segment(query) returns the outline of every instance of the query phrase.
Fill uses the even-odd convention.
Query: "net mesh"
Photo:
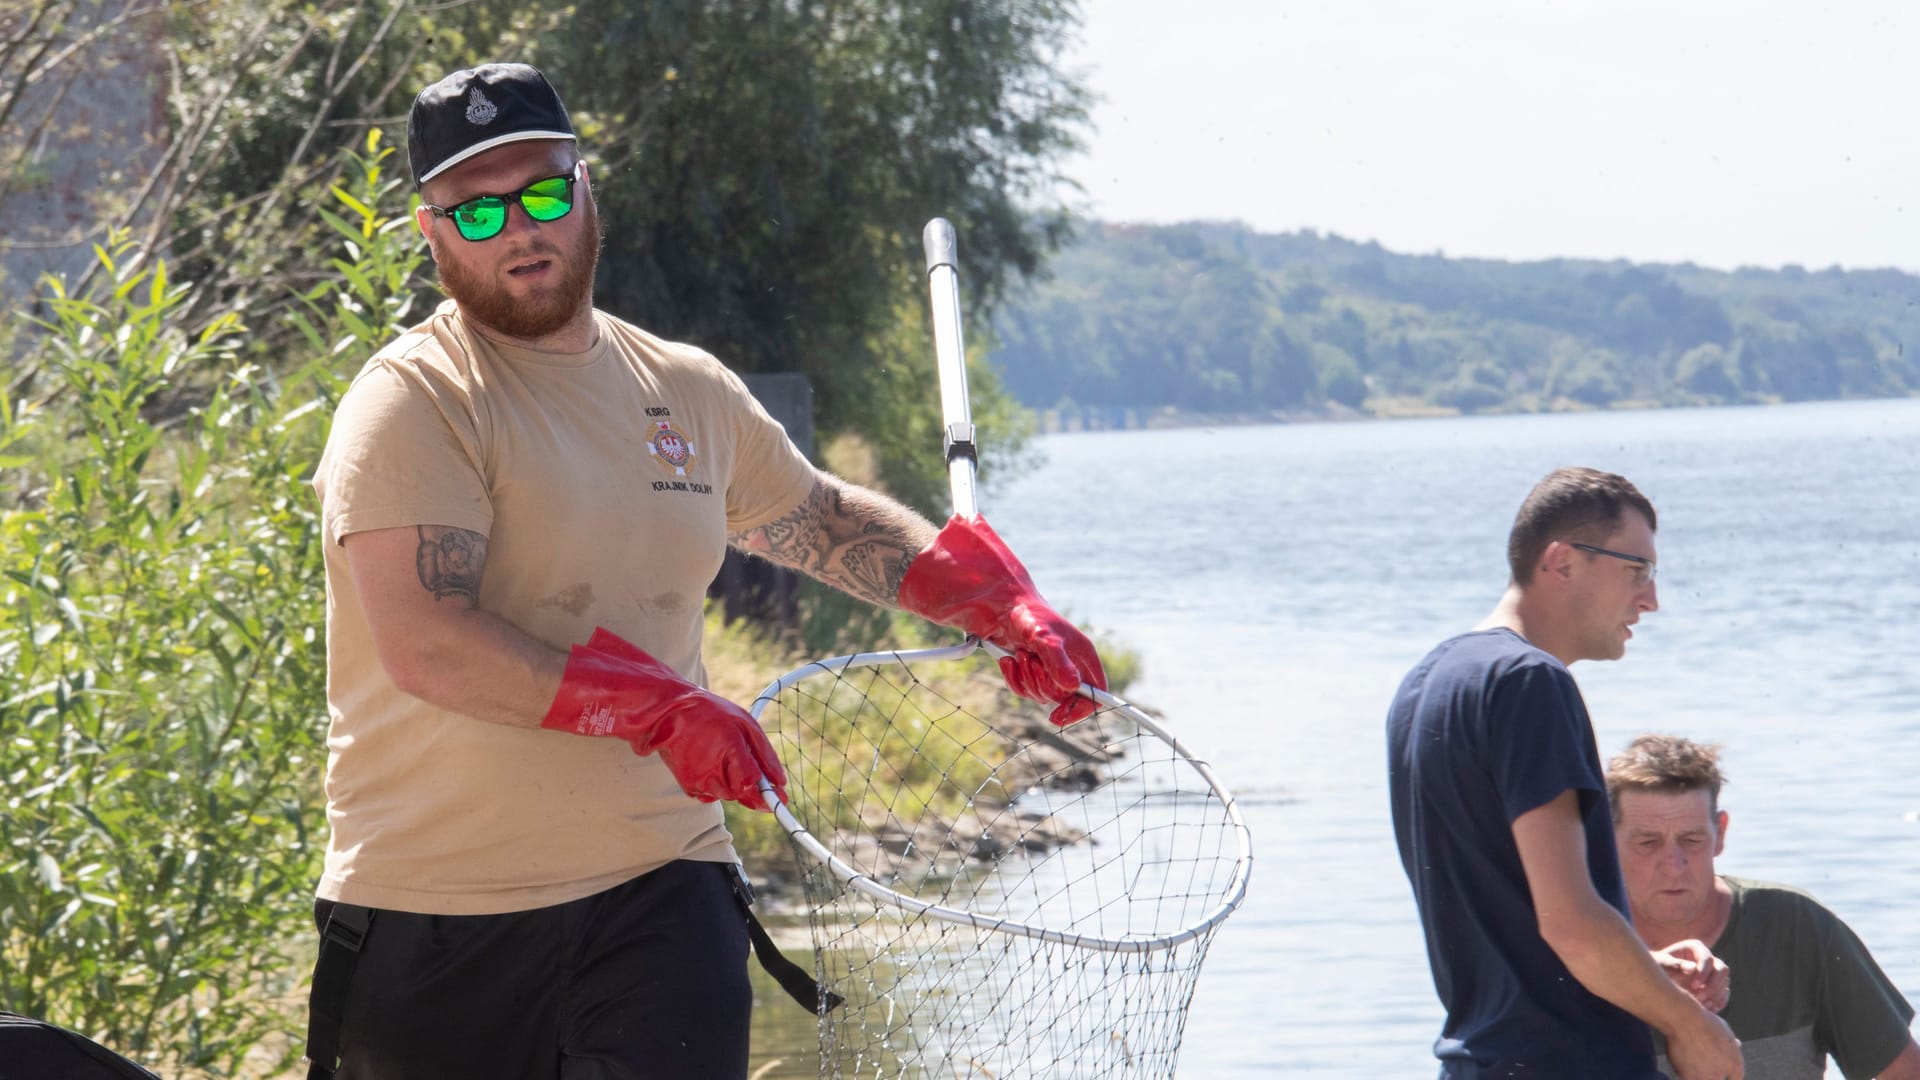
[[[956,679],[955,664],[873,656],[836,670],[822,668],[755,706],[788,767],[790,812],[832,856],[888,891],[971,915],[980,926],[909,909],[849,885],[810,852],[798,852],[821,980],[847,1001],[821,1018],[822,1075],[836,1077],[1172,1077],[1188,1003],[1222,905],[1233,899],[1244,852],[1239,823],[1204,775],[1140,722],[1132,707],[1108,708],[1067,729],[1052,728],[1041,708],[1006,696],[990,667]],[[992,924],[1001,920],[1069,939],[1047,940]]]

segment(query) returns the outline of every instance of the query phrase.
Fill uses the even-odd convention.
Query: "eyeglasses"
[[[564,218],[574,208],[573,188],[582,171],[581,165],[577,164],[570,173],[537,180],[515,192],[477,196],[449,208],[428,204],[422,204],[434,217],[451,217],[459,234],[467,241],[484,241],[497,235],[505,228],[509,205],[516,200],[531,219],[544,223]]]
[[[1635,584],[1642,586],[1652,583],[1655,579],[1657,567],[1655,561],[1642,556],[1620,552],[1582,543],[1570,542],[1571,547],[1588,553],[1605,556],[1637,564],[1639,569],[1635,577]]]

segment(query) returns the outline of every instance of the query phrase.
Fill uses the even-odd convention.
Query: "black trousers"
[[[678,861],[593,896],[544,909],[487,916],[439,916],[379,910],[352,978],[342,1028],[340,1080],[697,1080],[745,1078],[752,994],[745,964],[749,948],[744,911],[732,891],[727,864]],[[324,929],[332,902],[316,901],[316,924]]]

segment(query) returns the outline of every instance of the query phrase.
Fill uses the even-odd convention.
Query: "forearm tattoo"
[[[803,572],[863,600],[887,606],[896,606],[901,582],[911,561],[932,541],[933,528],[909,510],[871,492],[822,477],[799,507],[776,521],[731,537],[732,544],[740,549]]]
[[[444,526],[418,526],[419,544],[416,554],[417,573],[422,586],[433,594],[436,600],[465,598],[470,606],[476,605],[486,556],[487,536],[476,532]]]

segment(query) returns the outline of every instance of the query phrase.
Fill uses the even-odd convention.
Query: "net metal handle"
[[[978,517],[976,478],[978,451],[970,410],[958,280],[956,232],[949,221],[938,217],[929,220],[923,232],[943,417],[944,449],[954,515],[969,519]]]

